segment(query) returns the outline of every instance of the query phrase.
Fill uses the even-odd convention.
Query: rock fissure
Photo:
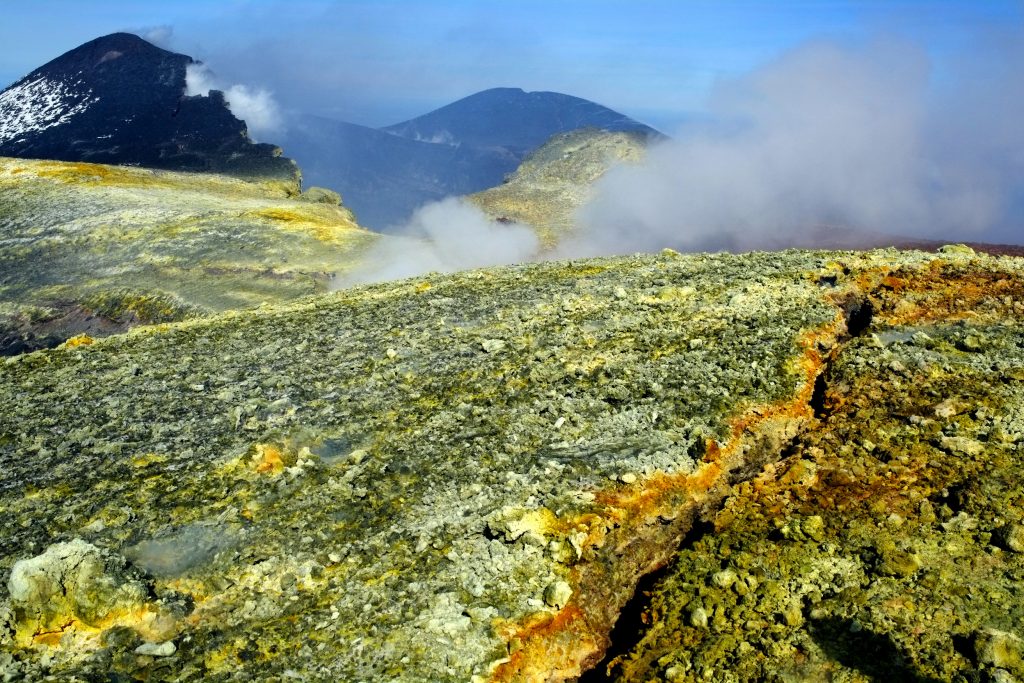
[[[632,596],[622,610],[609,637],[609,643],[602,660],[582,674],[579,679],[579,683],[605,683],[614,680],[610,674],[618,660],[629,653],[640,641],[650,622],[648,607],[651,592],[660,580],[667,575],[671,565],[671,561],[641,577],[638,581]],[[713,533],[714,528],[712,524],[698,518],[684,537],[679,550],[690,547],[708,533]]]
[[[802,423],[797,432],[773,453],[754,449],[763,456],[741,462],[726,473],[728,488],[715,503],[707,506],[701,511],[667,560],[639,578],[632,594],[615,621],[601,660],[585,671],[578,679],[580,683],[600,683],[615,680],[613,671],[620,659],[628,655],[643,638],[645,633],[654,624],[650,611],[650,596],[659,581],[667,575],[674,557],[684,550],[691,548],[707,535],[715,533],[713,520],[736,489],[736,485],[747,482],[764,473],[766,467],[784,460],[796,450],[797,444],[828,417],[825,400],[828,389],[828,374],[847,344],[852,340],[865,334],[873,322],[875,307],[871,299],[876,293],[859,292],[838,305],[846,331],[837,335],[831,346],[818,344],[821,355],[821,361],[810,385],[812,389],[805,406],[815,419]]]
[[[1014,315],[1023,282],[1014,270],[974,273],[953,259],[938,259],[920,272],[890,271],[863,278],[881,284],[871,290],[871,321],[850,324],[851,336],[828,358],[814,392],[816,420],[800,433],[787,456],[754,479],[734,486],[714,517],[715,531],[680,553],[651,595],[639,644],[613,663],[611,677],[619,681],[778,680],[1016,680],[1024,671],[1020,634],[1021,614],[1011,597],[1022,573],[1021,555],[1005,540],[1018,532],[1022,513],[1019,495],[1021,424],[1019,374],[1021,329]]]
[[[732,436],[724,442],[709,440],[703,463],[696,473],[683,477],[681,481],[643,482],[651,489],[640,496],[647,508],[673,509],[672,499],[679,505],[672,511],[673,521],[667,525],[635,524],[617,526],[608,538],[618,538],[618,566],[610,572],[603,563],[584,565],[578,583],[582,592],[601,595],[609,593],[609,585],[632,585],[631,601],[643,595],[643,590],[637,590],[647,576],[664,570],[696,524],[713,517],[736,483],[747,480],[759,473],[765,464],[777,460],[797,438],[813,415],[811,399],[816,381],[849,338],[849,319],[866,307],[840,305],[832,323],[803,336],[805,387],[794,400],[779,405],[754,408],[733,421]],[[628,601],[616,610],[613,601],[607,600],[604,615],[577,611],[543,622],[543,629],[521,631],[517,638],[534,641],[536,649],[545,651],[531,656],[529,646],[511,654],[510,660],[498,669],[496,680],[546,679],[556,681],[572,679],[592,670],[612,652],[626,649],[626,645],[617,646],[610,639]],[[548,647],[560,637],[559,631],[570,632],[566,623],[583,622],[592,644],[577,643],[575,648],[562,647],[555,650],[573,652],[577,662],[563,662],[544,673],[531,667],[531,659],[551,661]],[[855,329],[860,334],[867,326],[861,316]],[[628,616],[622,631],[626,631],[630,622]],[[617,574],[618,584],[608,575]],[[579,638],[581,629],[577,626],[575,636]],[[616,505],[623,503],[613,496]]]
[[[877,635],[883,651],[916,656],[915,632],[895,633],[886,614],[915,615],[891,592],[866,611],[846,595],[892,584],[905,591],[946,585],[927,572],[946,558],[920,544],[938,533],[960,544],[995,543],[977,572],[1016,557],[1024,532],[1012,498],[987,517],[978,507],[992,474],[1007,466],[1022,431],[1013,393],[1024,389],[1017,317],[1024,288],[1012,262],[896,253],[849,254],[793,252],[767,255],[657,256],[504,269],[363,289],[294,306],[163,327],[7,360],[0,376],[0,449],[6,566],[64,568],[52,547],[42,565],[29,559],[48,544],[78,537],[99,546],[97,582],[84,575],[74,590],[33,590],[21,579],[9,584],[11,610],[0,604],[2,657],[30,681],[65,674],[159,677],[154,667],[216,680],[298,675],[339,680],[570,680],[588,668],[646,672],[624,680],[724,680],[734,669],[753,681],[815,657],[846,667],[851,653],[832,654],[831,623]],[[987,667],[1018,646],[1012,621],[985,617],[958,631],[960,656]],[[14,636],[53,629],[77,613],[83,618],[53,643],[29,644]],[[899,536],[890,548],[880,530],[918,522],[935,517],[926,534]],[[256,473],[260,445],[280,447],[283,468]],[[874,511],[852,538],[842,515],[851,508]],[[137,658],[140,639],[173,653],[172,659]],[[168,564],[197,542],[211,550]],[[911,498],[903,489],[921,476],[932,479]],[[228,553],[209,538],[237,535]],[[823,271],[836,274],[822,286],[813,279]],[[801,543],[818,554],[794,554]]]

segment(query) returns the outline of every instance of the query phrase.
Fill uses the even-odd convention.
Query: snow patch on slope
[[[75,116],[87,110],[98,98],[90,99],[91,89],[76,89],[83,84],[79,81],[70,84],[41,76],[13,86],[0,94],[0,145],[68,122]]]

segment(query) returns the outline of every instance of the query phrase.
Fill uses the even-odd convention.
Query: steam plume
[[[282,130],[283,120],[280,109],[270,92],[261,88],[254,88],[244,85],[236,84],[225,87],[217,83],[214,74],[203,64],[190,64],[186,70],[186,96],[207,95],[212,88],[224,92],[226,102],[234,115],[245,122],[251,137],[255,139],[267,139],[264,137]]]
[[[530,227],[514,223],[509,224],[492,222],[478,208],[458,198],[448,198],[420,207],[408,222],[395,236],[384,236],[366,257],[364,266],[351,274],[340,283],[341,287],[413,276],[429,272],[449,272],[533,260],[539,251],[539,239]]]
[[[716,124],[697,131],[681,131],[674,140],[652,148],[644,165],[614,168],[598,183],[596,197],[578,215],[581,233],[562,248],[563,255],[649,251],[668,246],[685,249],[778,247],[815,241],[811,229],[822,224],[920,237],[999,240],[1021,229],[1011,209],[1022,195],[1019,179],[1024,168],[1024,139],[1019,121],[1009,123],[1005,111],[1023,112],[1024,93],[1015,68],[994,69],[1009,62],[1023,66],[1022,52],[995,51],[940,88],[929,88],[930,64],[922,49],[897,41],[877,41],[859,48],[829,43],[807,44],[739,80],[718,86],[710,106]]]

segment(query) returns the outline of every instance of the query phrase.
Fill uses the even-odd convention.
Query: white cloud
[[[161,26],[146,27],[136,32],[147,41],[159,47],[166,49],[170,49],[170,45],[172,40],[174,31],[173,26],[169,25],[159,25]]]
[[[201,95],[206,96],[211,89],[222,90],[228,105],[234,115],[245,122],[252,139],[265,139],[265,136],[281,132],[283,125],[283,118],[279,107],[271,92],[264,89],[238,84],[226,86],[219,84],[213,73],[203,64],[197,63],[188,65],[186,72],[186,95],[191,96]]]
[[[200,63],[193,63],[186,66],[186,96],[207,96],[210,89],[217,89],[214,80],[212,72],[204,65]]]

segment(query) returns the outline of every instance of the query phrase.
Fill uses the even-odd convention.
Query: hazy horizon
[[[85,5],[70,0],[48,0],[5,7],[5,20],[0,26],[0,84],[8,85],[44,63],[93,38],[120,30],[137,33],[157,44],[203,61],[222,82],[270,92],[283,111],[302,111],[378,128],[408,119],[478,91],[501,86],[561,92],[593,100],[669,133],[706,111],[716,84],[749,72],[810,39],[862,44],[880,34],[891,34],[920,45],[933,62],[937,84],[973,54],[975,45],[1024,22],[1024,4],[1019,0],[980,3],[940,2],[759,2],[665,1],[632,3],[573,0],[556,3],[530,1],[513,3],[455,1],[431,3],[397,0],[381,2],[266,2],[247,0],[214,3],[189,0],[158,4],[108,0]]]
[[[248,0],[214,3],[185,0],[157,5],[109,1],[82,5],[65,0],[9,7],[0,30],[0,80],[11,82],[83,42],[116,31],[131,31],[162,47],[194,57],[204,64],[189,70],[188,94],[225,90],[231,108],[258,140],[273,142],[298,112],[377,127],[412,118],[481,90],[497,87],[560,92],[595,101],[668,133],[676,139],[655,149],[642,167],[617,169],[597,185],[595,199],[578,215],[586,252],[645,250],[662,246],[741,245],[826,223],[913,237],[1023,243],[1019,217],[1024,213],[1024,82],[1024,0],[979,3],[894,1],[689,2],[467,2],[263,2]],[[426,212],[441,223],[447,213]],[[462,225],[467,216],[451,214]]]

